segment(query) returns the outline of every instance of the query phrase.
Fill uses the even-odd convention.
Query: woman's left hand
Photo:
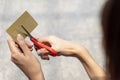
[[[40,64],[33,54],[31,52],[28,45],[26,43],[22,36],[19,34],[17,38],[18,42],[18,45],[14,43],[16,42],[12,41],[14,40],[10,38],[9,40],[8,38],[8,43],[11,53],[11,58],[12,62],[13,62],[27,75],[30,80],[44,80],[44,78],[41,68]]]

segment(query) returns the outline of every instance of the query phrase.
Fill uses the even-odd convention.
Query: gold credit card
[[[29,33],[33,31],[34,29],[38,24],[33,18],[26,10],[12,25],[7,29],[7,33],[13,38],[16,43],[17,41],[17,34],[21,34],[25,39],[27,37],[26,33],[22,27],[20,26],[22,25],[26,28]]]

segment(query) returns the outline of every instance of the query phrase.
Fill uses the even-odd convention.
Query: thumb
[[[27,45],[26,44],[24,39],[22,35],[18,34],[17,36],[17,40],[20,47],[25,55],[29,54],[30,51]]]

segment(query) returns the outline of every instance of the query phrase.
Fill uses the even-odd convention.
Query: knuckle
[[[19,44],[20,46],[24,47],[25,45],[24,41],[20,41]]]
[[[11,57],[11,59],[16,59],[18,55],[19,54],[12,54]]]
[[[56,36],[52,35],[50,36],[48,37],[50,38],[54,38]]]
[[[16,51],[12,51],[13,54],[11,55],[16,54]]]
[[[48,37],[50,38],[51,39],[55,38],[56,37],[52,35]]]

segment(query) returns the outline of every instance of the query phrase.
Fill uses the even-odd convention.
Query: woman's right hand
[[[57,51],[58,55],[59,57],[59,55],[70,56],[77,56],[78,50],[80,54],[81,53],[82,53],[83,50],[86,50],[84,47],[80,46],[69,41],[64,40],[56,37],[54,36],[49,36],[47,37],[38,39],[39,41],[49,46],[55,50]],[[36,47],[37,52],[39,56],[41,56],[42,59],[46,59],[49,60],[49,56],[45,54],[51,54],[44,48],[39,49]]]
[[[80,45],[72,43],[72,42],[61,39],[53,36],[48,36],[50,37],[40,38],[39,41],[49,46],[58,52],[58,55],[70,56],[74,56],[78,58],[81,62],[86,70],[91,80],[95,80],[95,78],[98,78],[100,80],[104,80],[100,78],[104,78],[105,76],[105,79],[107,75],[106,73],[94,60],[89,53],[87,49]],[[39,49],[36,48],[38,55],[40,55],[42,59],[45,59],[49,60],[49,56],[45,54],[50,54],[47,50],[43,48]]]

